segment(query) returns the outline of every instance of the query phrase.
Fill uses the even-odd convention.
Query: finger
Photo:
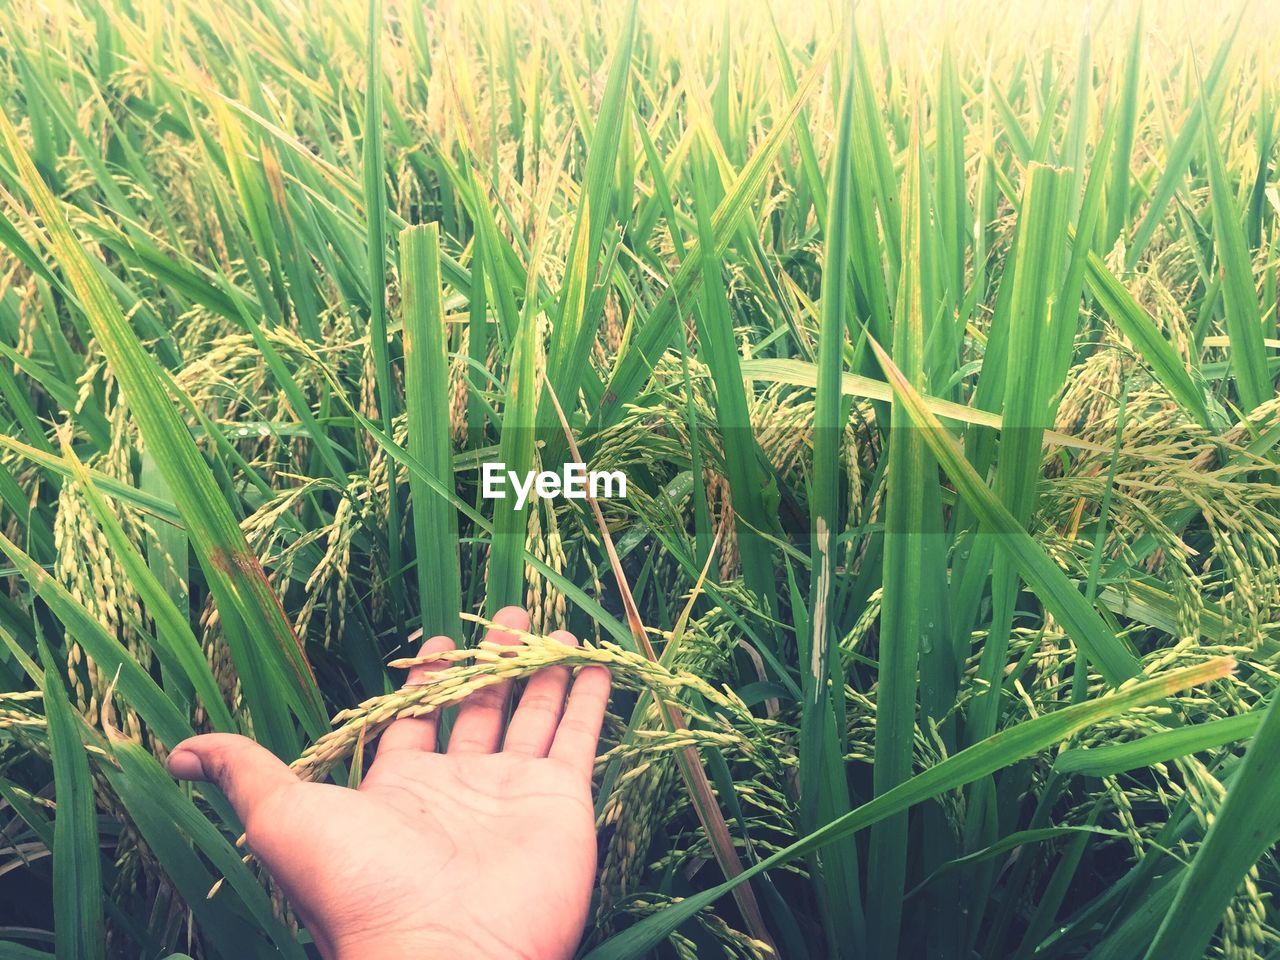
[[[549,752],[550,757],[570,765],[588,779],[592,773],[600,732],[609,698],[612,677],[606,667],[592,666],[583,669],[575,680],[562,717]]]
[[[570,669],[564,666],[552,666],[538,671],[527,683],[514,712],[505,737],[504,751],[535,757],[546,757],[550,748],[565,705],[565,697],[570,678]],[[571,633],[562,630],[552,633],[550,637],[570,646],[578,646],[578,640]]]
[[[448,753],[492,753],[496,751],[501,740],[505,710],[512,686],[509,680],[479,690],[469,696],[461,703],[449,738]],[[528,632],[530,625],[528,614],[519,607],[509,606],[501,609],[492,619],[495,626],[487,632],[485,638],[487,642],[513,646],[522,642],[517,634],[499,628],[506,627],[522,632]]]
[[[430,752],[436,750],[437,740],[438,716],[434,713],[421,717],[405,717],[396,720],[385,729],[378,743],[378,756],[393,750],[416,750]],[[404,687],[420,686],[429,682],[432,674],[446,668],[448,664],[444,660],[411,666]],[[455,649],[454,640],[445,636],[435,636],[426,641],[419,650],[419,657]]]
[[[299,783],[297,777],[280,759],[254,741],[239,735],[216,733],[193,737],[179,743],[169,755],[166,763],[170,773],[179,779],[214,783],[226,794],[240,820],[246,827],[255,808],[280,789]]]

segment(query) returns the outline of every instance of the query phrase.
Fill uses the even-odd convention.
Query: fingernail
[[[184,780],[206,780],[205,775],[200,757],[194,752],[184,749],[179,749],[169,755],[166,763],[168,771],[176,778]]]

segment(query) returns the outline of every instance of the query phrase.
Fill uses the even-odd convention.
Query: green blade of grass
[[[695,202],[699,232],[697,249],[702,260],[701,309],[694,312],[701,357],[707,365],[713,383],[716,420],[724,446],[725,468],[733,507],[745,586],[759,597],[769,614],[776,614],[775,578],[770,545],[761,535],[777,529],[776,515],[769,515],[764,494],[772,479],[753,433],[747,391],[742,374],[731,314],[723,279],[723,263],[716,253],[710,217],[709,187],[701,170],[695,178]]]
[[[192,735],[193,731],[187,720],[128,649],[103,627],[68,590],[49,575],[17,545],[0,533],[0,552],[62,623],[70,637],[82,646],[104,674],[116,676],[121,690],[161,741],[172,745]]]
[[[42,641],[40,654],[44,669],[43,693],[54,777],[54,795],[57,805],[54,824],[53,903],[57,956],[66,960],[100,960],[105,957],[102,876],[93,783],[79,729],[81,722],[72,710],[61,680],[63,673]]]
[[[228,309],[227,318],[242,325],[252,336],[267,365],[286,396],[294,415],[301,421],[323,464],[338,482],[345,485],[347,476],[328,434],[317,421],[306,397],[296,378],[268,336],[260,319],[257,301],[241,295],[224,271],[219,270],[212,280]],[[220,101],[213,100],[214,114],[228,144],[225,154],[229,165],[246,166],[241,133],[234,118]],[[275,300],[264,284],[260,284],[260,299],[272,305],[267,326],[284,325],[288,303],[282,292],[277,269],[272,266]],[[248,203],[244,210],[256,248],[266,241],[261,236],[274,234],[272,223],[253,225],[254,220],[271,218],[254,203]],[[231,200],[221,185],[215,182],[214,187],[219,205],[230,210]],[[237,239],[241,233],[231,216],[222,218]],[[214,162],[207,145],[201,140],[200,144],[208,163]],[[245,259],[256,263],[256,257],[250,248]],[[241,247],[250,247],[246,240]]]
[[[1073,748],[1062,752],[1054,762],[1056,771],[1095,777],[1109,777],[1131,770],[1148,767],[1252,737],[1261,725],[1265,712],[1265,708],[1255,708],[1247,713],[1148,735],[1129,742],[1090,748]]]
[[[1246,414],[1273,398],[1274,393],[1271,374],[1268,369],[1260,311],[1244,227],[1234,194],[1230,189],[1212,117],[1208,94],[1201,88],[1200,106],[1209,184],[1214,238],[1223,275],[1222,286],[1227,331],[1231,344],[1230,358],[1241,406]]]
[[[217,731],[238,732],[208,662],[185,616],[180,612],[128,537],[93,481],[88,471],[76,458],[69,444],[64,443],[64,456],[90,508],[110,546],[147,608],[156,628],[155,651],[166,665],[186,678],[199,697],[212,727]]]
[[[54,953],[44,951],[14,942],[5,940],[0,942],[0,960],[56,960]]]
[[[870,57],[866,53],[855,21],[851,28],[853,32],[851,57],[845,68],[853,71],[853,95],[855,99],[853,122],[853,163],[858,171],[872,171],[872,176],[855,178],[854,191],[865,196],[860,205],[869,213],[872,206],[866,197],[874,196],[883,233],[883,254],[887,264],[884,293],[886,302],[897,288],[897,280],[901,256],[901,218],[894,158],[882,118],[883,114],[872,77]],[[864,179],[869,181],[873,194],[864,194]],[[866,253],[869,259],[879,261],[879,256],[872,257],[869,246]],[[869,224],[861,225],[865,231]]]
[[[503,469],[522,475],[535,468],[537,411],[540,390],[537,372],[542,343],[539,333],[539,309],[533,287],[538,272],[536,263],[529,269],[525,305],[520,315],[508,369],[499,446],[499,462],[505,465]],[[525,543],[528,532],[528,503],[517,509],[513,495],[494,501],[493,540],[486,575],[486,608],[491,616],[504,606],[522,603],[524,590]]]
[[[1086,157],[1088,125],[1092,92],[1093,50],[1092,35],[1087,18],[1083,25],[1078,53],[1075,58],[1075,77],[1070,89],[1070,105],[1066,127],[1061,148],[1058,152],[1058,163],[1071,172],[1070,203],[1072,209],[1071,219],[1076,219],[1076,207],[1080,201],[1081,186],[1086,172]],[[1105,156],[1099,158],[1101,168],[1105,168]]]
[[[62,407],[75,410],[76,405],[76,388],[60,379],[50,371],[20,354],[6,344],[0,343],[0,357],[13,363],[16,368],[37,383],[54,397]],[[102,451],[110,448],[109,427],[101,410],[93,408],[73,417]]]
[[[802,108],[797,119],[796,128],[797,144],[801,153],[802,167],[819,229],[825,233],[827,204],[826,187],[808,123],[807,111]],[[794,96],[797,88],[797,82],[794,68],[784,42],[774,9],[771,4],[768,8],[775,56],[777,60],[785,94],[789,98]]]
[[[291,707],[314,737],[325,729],[324,711],[306,658],[263,571],[201,457],[187,427],[170,400],[163,377],[132,330],[96,268],[74,236],[59,205],[35,169],[7,116],[0,118],[0,135],[18,168],[31,201],[43,219],[49,245],[81,303],[97,339],[125,393],[140,430],[172,490],[192,542],[222,614],[225,633],[244,687],[246,701],[265,743],[282,756],[296,754],[299,741],[288,715]]]
[[[690,799],[719,866],[728,880],[740,876],[743,868],[718,799],[711,786],[701,755],[695,747],[686,747],[676,753],[676,761]],[[617,584],[635,647],[656,663],[658,659],[650,643],[603,514],[597,501],[588,493],[586,499],[607,554],[611,570]],[[734,888],[734,896],[751,935],[772,948],[772,939],[765,925],[753,887],[747,885]],[[670,704],[655,700],[664,727],[672,734],[688,729],[681,710]],[[563,411],[554,393],[549,391],[551,401],[565,434],[567,444],[575,462],[584,462]],[[704,579],[705,567],[698,580],[699,585]],[[725,798],[725,802],[736,803],[736,798]],[[678,632],[671,644],[677,644]]]
[[[576,398],[582,371],[597,333],[600,315],[586,316],[588,285],[596,281],[605,229],[625,211],[615,210],[612,195],[621,139],[630,115],[628,104],[633,49],[636,32],[638,3],[632,0],[605,85],[588,153],[580,207],[574,222],[574,233],[570,242],[571,258],[565,269],[565,283],[547,352],[548,378],[557,396]],[[543,427],[555,425],[554,412],[544,405],[540,414]],[[549,445],[559,447],[558,430],[555,442]]]
[[[1204,118],[1203,111],[1197,107],[1192,107],[1181,130],[1170,148],[1160,178],[1152,191],[1147,210],[1128,245],[1125,266],[1131,270],[1145,253],[1167,211],[1168,206],[1184,180],[1197,143],[1202,137],[1201,124]],[[1203,88],[1211,96],[1218,96],[1218,84],[1245,14],[1245,9],[1241,8],[1217,51],[1204,80]]]
[[[888,339],[892,336],[891,302],[896,294],[901,258],[901,213],[893,167],[867,60],[855,23],[851,26],[850,61],[847,66],[854,102],[854,114],[850,124],[848,149],[855,171],[873,171],[872,177],[861,173],[855,177],[848,193],[850,225],[848,242],[856,289],[870,314],[870,327]],[[846,317],[850,337],[856,339],[854,314],[851,310]]]
[[[791,359],[757,358],[742,361],[740,365],[743,375],[750,379],[810,387],[817,385],[817,366],[807,361]],[[1001,415],[983,409],[925,395],[922,400],[937,417],[962,424],[971,424],[999,430],[1004,424]],[[847,397],[880,401],[892,404],[894,400],[893,390],[887,382],[844,371],[841,377],[841,392]],[[1057,431],[1045,430],[1044,439],[1047,444],[1100,453],[1109,452],[1107,447]]]
[[[215,941],[224,956],[286,957],[301,960],[306,954],[293,935],[274,914],[271,899],[232,845],[182,791],[146,748],[117,734],[111,738],[110,749],[114,762],[99,765],[154,855],[158,857],[200,922],[219,933]],[[217,876],[203,866],[207,860],[235,894],[236,903],[228,905],[226,895],[210,896]]]
[[[1094,724],[1137,707],[1159,702],[1177,691],[1208,683],[1231,673],[1236,663],[1229,658],[1219,658],[1196,666],[1180,669],[1136,684],[1093,701],[1054,711],[1005,729],[923,771],[887,793],[868,802],[747,869],[739,878],[696,894],[656,912],[588,953],[583,960],[630,960],[655,946],[686,920],[730,891],[735,884],[855,833],[941,793],[971,783],[1064,740]]]
[[[1149,315],[1096,253],[1089,251],[1086,278],[1089,291],[1102,309],[1133,344],[1161,384],[1196,422],[1213,429],[1203,387],[1198,384],[1173,346],[1157,327]]]
[[[853,160],[849,146],[853,123],[854,99],[851,71],[841,93],[837,148],[830,165],[826,247],[822,277],[821,308],[813,428],[814,446],[810,493],[811,578],[808,637],[798,643],[803,691],[799,752],[800,825],[809,834],[845,814],[851,803],[844,769],[840,726],[844,713],[843,679],[832,650],[836,640],[832,609],[841,517],[840,504],[840,458],[843,439],[841,381],[847,316],[851,311],[848,282],[851,191],[853,187]],[[836,956],[859,956],[866,936],[859,891],[856,846],[848,839],[811,858],[829,949]]]
[[[1190,866],[1178,883],[1177,892],[1144,956],[1144,960],[1195,960],[1203,955],[1230,902],[1251,867],[1268,852],[1280,830],[1280,814],[1273,800],[1280,789],[1280,711],[1276,707],[1276,696],[1262,710],[1262,716],[1238,770]]]
[[[479,445],[485,432],[486,414],[486,405],[481,394],[484,385],[482,375],[489,352],[491,335],[487,316],[488,304],[485,282],[485,257],[479,248],[483,241],[482,234],[477,234],[472,242],[476,249],[472,261],[471,284],[468,307],[468,335],[467,344],[469,364],[467,374],[470,389],[468,398],[467,417],[467,436],[470,444]]]
[[[963,295],[964,262],[968,239],[972,233],[965,181],[965,121],[958,88],[960,83],[953,50],[952,35],[949,30],[944,37],[940,58],[937,98],[938,123],[936,133],[934,170],[937,184],[936,214],[942,248],[940,259],[946,287],[953,303],[958,305]],[[904,196],[903,209],[908,208]],[[903,256],[909,256],[908,251],[904,249]]]
[[[396,393],[393,385],[387,326],[387,202],[384,178],[382,87],[384,82],[381,64],[383,17],[381,0],[369,0],[367,27],[367,65],[362,163],[365,210],[367,221],[367,276],[369,292],[369,333],[372,350],[379,411],[384,429],[391,432],[396,410]],[[399,636],[403,636],[405,611],[401,549],[401,520],[396,473],[393,468],[387,475],[387,559],[390,594]]]
[[[213,99],[214,114],[222,140],[223,154],[234,194],[248,232],[244,261],[260,303],[265,306],[271,323],[284,323],[288,307],[288,299],[284,290],[277,236],[270,210],[269,191],[263,171],[265,151],[256,164],[249,161],[250,147],[245,141],[241,128],[221,102]],[[266,276],[258,263],[259,256],[266,262]]]
[[[677,303],[691,303],[703,275],[695,249],[689,255],[626,351],[617,358],[601,407],[593,417],[593,424],[602,429],[610,425],[641,389],[660,353],[667,348],[678,326]],[[717,255],[722,255],[739,228],[801,110],[816,88],[833,45],[821,51],[783,113],[742,170],[716,209],[713,219]]]
[[[1066,243],[1070,171],[1034,163],[1028,167],[1024,196],[1019,213],[1007,349],[1009,368],[1021,367],[1019,374],[1006,379],[995,493],[1005,511],[1025,530],[1037,500],[1041,472],[1043,431],[1050,425],[1053,399],[1062,384],[1054,379],[1063,315],[1055,309],[1066,269]],[[975,741],[990,735],[996,728],[1001,707],[1002,683],[1018,588],[1018,576],[1014,558],[997,552],[991,575],[993,617],[981,658],[978,675],[986,684],[970,715],[968,736]]]
[[[873,779],[875,794],[881,796],[910,778],[914,755],[922,636],[932,646],[936,629],[925,622],[926,554],[939,546],[940,518],[930,515],[929,505],[936,502],[937,472],[920,433],[901,406],[895,406],[891,414],[885,511],[880,636],[876,690],[877,709]],[[902,194],[904,258],[894,316],[894,352],[906,377],[922,392],[925,387],[923,250],[925,225],[932,214],[922,182],[925,168],[916,130],[913,134],[912,157]],[[889,817],[872,827],[868,857],[868,876],[875,878],[868,888],[868,936],[870,956],[891,960],[898,955],[909,842],[906,813]]]
[[[453,482],[448,389],[449,381],[447,341],[439,264],[439,228],[435,223],[405,229],[400,236],[403,301],[405,372],[405,398],[409,427],[409,451],[447,487]],[[423,635],[461,637],[461,582],[458,553],[458,528],[456,512],[448,500],[437,496],[412,474],[410,482]]]
[[[998,547],[1010,558],[1018,572],[1110,684],[1115,685],[1140,674],[1140,667],[1136,658],[1110,630],[1084,598],[1077,587],[1032,538],[1021,523],[983,482],[918,394],[874,339],[872,347],[899,400],[907,409],[914,427],[921,432],[931,451],[956,488],[957,492],[994,536]]]
[[[1106,161],[1112,151],[1119,115],[1113,109],[1108,115],[1092,157],[1088,159],[1082,144],[1076,154],[1080,165],[1067,198],[1074,222],[1066,231],[1068,240],[1078,235],[1083,241],[1069,245],[1066,256],[1066,267],[1055,305],[1054,325],[1058,336],[1050,382],[1053,386],[1063,384],[1076,357],[1075,341],[1080,323],[1081,301],[1085,292],[1088,261],[1092,241],[1097,235],[1102,214],[1103,189],[1106,182]],[[1045,427],[1050,426],[1058,405],[1056,398],[1050,403],[1051,413]],[[1086,180],[1084,173],[1091,163],[1093,168]],[[1082,182],[1085,188],[1078,194]],[[1083,144],[1084,135],[1081,131],[1080,137]]]
[[[617,642],[626,648],[635,651],[630,632],[597,601],[573,581],[525,549],[522,554],[522,561],[548,580]],[[456,493],[437,481],[432,471],[384,434],[372,421],[363,420],[362,425],[386,453],[418,478],[438,496],[452,499],[455,509],[469,520],[480,532],[489,534],[494,541],[497,537],[497,520],[491,523],[470,505],[457,497]]]
[[[1107,220],[1105,232],[1102,239],[1102,250],[1109,250],[1128,227],[1130,216],[1130,188],[1135,130],[1139,108],[1138,93],[1141,75],[1141,59],[1144,23],[1144,10],[1140,6],[1134,25],[1128,53],[1123,70],[1123,81],[1119,106],[1119,126],[1114,149],[1111,157],[1106,196]]]

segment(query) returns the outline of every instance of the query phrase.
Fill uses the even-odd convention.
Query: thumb
[[[178,743],[165,762],[170,773],[179,779],[214,783],[226,794],[242,823],[246,825],[254,809],[277,790],[299,782],[295,774],[276,756],[249,738],[232,734],[217,733],[193,737]]]

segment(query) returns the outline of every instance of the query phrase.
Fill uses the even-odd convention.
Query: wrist
[[[335,944],[330,950],[320,950],[325,960],[456,960],[464,957],[468,960],[551,960],[551,958],[536,958],[522,950],[514,950],[509,946],[485,941],[483,937],[460,936],[458,931],[419,931],[351,938]]]
[[[447,943],[440,939],[417,935],[397,934],[393,935],[356,938],[337,944],[328,951],[321,951],[326,960],[432,960],[436,958],[457,957],[465,955],[458,952],[457,944]]]

